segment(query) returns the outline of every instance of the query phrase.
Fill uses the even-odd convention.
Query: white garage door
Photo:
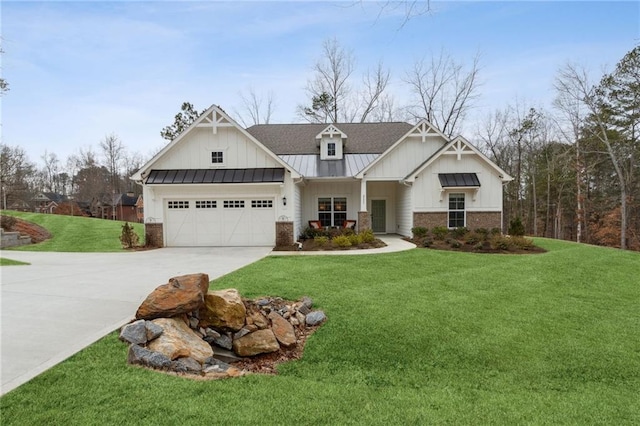
[[[178,199],[166,200],[165,211],[166,224],[165,229],[167,246],[270,246],[275,245],[275,211],[273,198],[227,198],[221,199]]]

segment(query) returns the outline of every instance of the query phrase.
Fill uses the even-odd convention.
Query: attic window
[[[335,157],[336,155],[336,143],[331,142],[327,144],[327,156],[331,157]]]
[[[223,164],[224,162],[224,155],[223,151],[213,151],[211,154],[211,160],[212,164]]]

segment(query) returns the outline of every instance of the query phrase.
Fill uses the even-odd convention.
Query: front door
[[[372,231],[375,233],[386,233],[386,200],[371,200],[371,219]]]

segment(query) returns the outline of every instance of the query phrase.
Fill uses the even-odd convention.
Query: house
[[[117,220],[131,222],[140,222],[136,205],[138,198],[132,191],[126,193],[102,194],[92,199],[89,209],[92,216],[104,219]]]
[[[144,222],[144,203],[143,196],[139,195],[137,199],[135,204],[136,212],[136,216],[137,222],[141,223]]]
[[[40,192],[35,196],[33,200],[35,205],[34,212],[41,213],[52,214],[59,205],[67,200],[67,197],[61,194],[53,192]]]
[[[236,246],[285,244],[295,240],[312,219],[327,227],[341,227],[346,220],[356,221],[356,230],[372,229],[375,233],[392,233],[409,236],[414,226],[434,227],[438,226],[480,228],[502,227],[502,186],[513,179],[461,136],[450,140],[426,121],[415,124],[398,123],[275,124],[254,126],[244,129],[217,106],[212,106],[190,126],[133,175],[132,179],[143,186],[145,228],[148,243],[160,246]]]

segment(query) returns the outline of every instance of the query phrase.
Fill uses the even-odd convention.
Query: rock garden
[[[301,357],[306,339],[327,319],[323,311],[313,309],[313,301],[306,296],[294,302],[277,297],[263,297],[251,300],[242,298],[236,289],[210,290],[208,274],[191,274],[171,278],[168,283],[158,287],[142,302],[135,315],[135,320],[120,329],[120,339],[129,345],[127,363],[199,379],[211,379],[240,376],[251,373],[275,374],[277,364]]]

